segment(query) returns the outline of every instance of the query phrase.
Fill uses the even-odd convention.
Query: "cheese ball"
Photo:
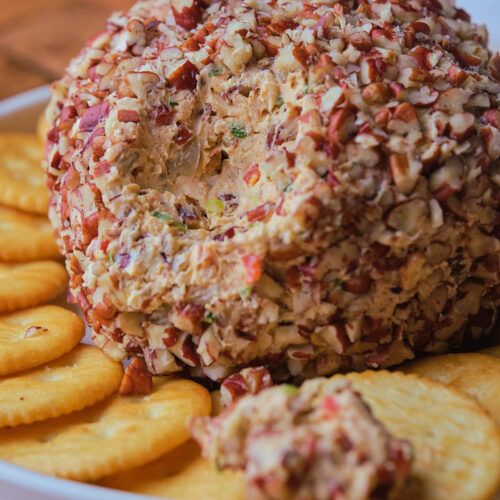
[[[142,357],[152,374],[168,374],[188,368],[191,374],[219,381],[247,366],[264,365],[276,380],[307,378],[343,370],[390,366],[424,353],[441,353],[484,337],[494,325],[499,298],[500,218],[500,133],[499,128],[500,56],[487,50],[488,33],[450,0],[329,0],[307,3],[296,0],[144,0],[126,12],[112,15],[103,31],[95,36],[70,64],[64,77],[52,87],[53,96],[48,111],[47,178],[52,194],[50,213],[71,278],[70,291],[92,327],[96,344],[117,360],[130,355]]]

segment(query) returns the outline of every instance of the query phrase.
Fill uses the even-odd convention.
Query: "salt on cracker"
[[[0,315],[0,376],[35,367],[55,359],[70,351],[83,338],[85,326],[82,320],[73,312],[54,305],[48,305],[13,313]]]
[[[500,428],[500,359],[480,353],[464,353],[462,354],[448,354],[423,358],[410,363],[400,368],[406,373],[414,373],[450,385],[476,399],[490,414]]]
[[[49,193],[45,185],[44,173],[40,166],[43,159],[43,147],[37,136],[33,134],[3,133],[0,137],[0,203],[15,208],[41,214],[46,214],[48,210],[49,198]]]
[[[66,271],[63,265],[53,261],[45,260],[26,263],[0,263],[0,312],[12,311],[18,309],[31,307],[46,303],[55,298],[65,291],[68,279]]]
[[[163,457],[150,464],[130,470],[103,480],[100,485],[139,494],[156,496],[180,500],[191,500],[195,499],[212,500],[246,500],[245,480],[242,473],[228,470],[218,471],[214,464],[201,456],[199,447],[193,440],[188,442],[170,452]]]
[[[24,262],[28,261],[55,258],[59,257],[59,252],[57,247],[53,230],[48,220],[42,217],[25,213],[5,207],[0,207],[0,261],[15,262]]]
[[[411,374],[366,371],[361,373],[346,375],[370,406],[375,416],[397,437],[408,439],[414,445],[415,461],[412,476],[412,491],[406,498],[424,500],[480,500],[490,498],[497,489],[500,482],[500,433],[494,422],[474,399],[470,398],[453,388],[426,378]]]
[[[94,406],[72,414],[43,422],[9,428],[0,429],[0,459],[43,473],[83,481],[94,480],[153,461],[188,440],[190,436],[187,423],[192,416],[210,414],[210,394],[201,386],[188,380],[159,377],[154,380],[154,390],[149,396],[115,396]]]
[[[121,363],[108,359],[100,349],[89,345],[80,344],[70,352],[50,363],[0,380],[0,427],[21,425],[48,419],[80,410],[102,400],[115,391],[119,386],[123,372]]]

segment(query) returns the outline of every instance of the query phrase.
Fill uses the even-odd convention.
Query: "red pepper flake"
[[[192,133],[189,129],[182,124],[178,126],[178,131],[176,135],[173,140],[178,145],[182,145],[189,141],[193,134]]]
[[[152,117],[155,122],[156,126],[166,126],[171,124],[175,113],[174,109],[170,109],[165,105],[160,105],[154,109],[153,114],[152,112]]]
[[[255,185],[260,179],[261,176],[259,166],[256,164],[254,164],[248,168],[243,177],[244,182],[248,185],[251,186]]]
[[[107,253],[107,250],[110,243],[110,240],[104,239],[100,241],[100,249],[101,249],[103,253]]]
[[[255,254],[248,254],[242,257],[245,271],[245,282],[248,284],[254,284],[259,281],[263,270],[262,260]]]
[[[323,399],[322,404],[322,408],[326,417],[329,418],[335,417],[338,413],[340,406],[337,400],[334,396],[328,395]]]
[[[140,117],[138,112],[134,110],[127,110],[122,109],[118,110],[117,115],[118,121],[125,123],[137,123],[140,121]]]
[[[246,214],[249,221],[252,222],[263,221],[271,215],[275,205],[271,202],[267,202],[246,213]]]

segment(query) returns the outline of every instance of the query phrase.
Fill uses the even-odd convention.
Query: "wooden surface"
[[[112,11],[125,9],[132,4],[132,0],[0,0],[0,99],[31,88],[51,82],[59,77],[72,56],[76,55],[87,38],[102,29],[106,19]]]

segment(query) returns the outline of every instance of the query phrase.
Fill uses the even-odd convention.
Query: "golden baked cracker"
[[[46,214],[48,210],[49,198],[49,193],[45,185],[44,173],[40,166],[43,159],[43,148],[37,136],[33,134],[3,133],[0,137],[0,203],[12,207],[35,213]]]
[[[208,391],[193,381],[163,377],[156,377],[153,392],[146,396],[115,396],[82,411],[42,422],[10,428],[0,429],[0,459],[43,473],[76,480],[94,480],[142,465],[158,458],[188,440],[190,436],[187,423],[191,417],[210,413],[210,397]]]
[[[36,134],[39,140],[43,143],[45,143],[47,137],[47,133],[48,133],[51,127],[47,120],[46,115],[44,110],[39,116],[37,120],[36,129]]]
[[[42,366],[0,380],[0,427],[26,424],[55,417],[76,411],[102,400],[116,390],[120,384],[123,371],[121,364],[106,357],[100,349],[89,345],[80,344],[74,349],[56,360]]]
[[[490,414],[500,427],[500,360],[487,354],[473,353],[465,353],[461,354],[448,354],[423,358],[404,365],[401,370],[406,373],[413,373],[430,378],[437,381],[451,386],[475,398]]]
[[[17,262],[21,262],[44,259],[56,258],[60,255],[57,247],[53,230],[48,220],[42,217],[25,213],[9,208],[0,206],[0,261]]]
[[[8,314],[0,315],[0,377],[11,373],[35,367],[58,358],[72,349],[83,337],[85,330],[85,326],[82,320],[73,312],[54,305],[48,305]]]
[[[480,500],[490,498],[500,484],[500,432],[493,421],[476,401],[453,388],[426,378],[411,374],[367,371],[346,375],[372,408],[375,416],[381,420],[395,436],[408,439],[414,446],[415,460],[412,475],[412,495],[407,498],[423,500]]]
[[[101,485],[107,487],[145,495],[149,495],[179,500],[192,500],[196,499],[211,500],[246,500],[245,481],[242,473],[227,470],[219,471],[214,464],[201,456],[200,448],[194,441],[190,440],[154,462],[107,478],[102,481]]]
[[[44,260],[27,263],[0,263],[0,312],[12,311],[18,309],[36,306],[48,302],[64,292],[67,284],[68,278],[66,271],[63,265],[57,262]]]
[[[485,354],[496,357],[500,358],[500,346],[493,346],[495,347],[491,347],[483,349],[484,350],[479,351],[479,353]]]

